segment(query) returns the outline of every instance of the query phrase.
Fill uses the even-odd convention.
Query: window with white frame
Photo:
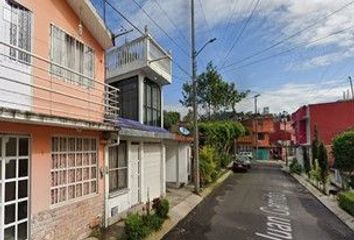
[[[97,138],[88,138],[65,136],[52,137],[51,180],[51,203],[56,204],[83,197],[88,195],[97,193],[97,173],[98,165]]]
[[[126,141],[121,141],[119,145],[115,146],[109,147],[109,191],[110,193],[122,190],[127,188],[128,186],[128,172],[127,149],[127,145]]]
[[[31,52],[32,18],[32,13],[27,9],[14,1],[6,0],[4,2],[3,13],[4,26],[3,33],[4,41],[10,44],[19,48]],[[17,60],[24,63],[30,63],[30,55],[12,48],[8,48],[9,52],[9,55],[13,60]]]
[[[95,57],[94,50],[76,39],[65,32],[59,28],[51,24],[51,60],[55,63],[59,64],[59,66],[52,65],[51,70],[52,74],[61,77],[70,82],[78,84],[84,86],[88,86],[92,85],[91,79],[94,78],[94,65]],[[82,75],[76,74],[61,67],[62,66],[70,69],[81,74]]]

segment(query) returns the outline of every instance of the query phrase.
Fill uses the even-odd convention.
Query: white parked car
[[[250,160],[253,160],[253,153],[251,152],[241,152],[237,154],[240,156],[246,156],[250,158]]]
[[[251,160],[249,156],[245,155],[237,155],[236,157],[236,161],[242,163],[242,165],[246,166],[249,170],[251,167]]]

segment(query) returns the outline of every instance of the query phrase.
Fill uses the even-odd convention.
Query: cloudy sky
[[[198,57],[198,72],[202,72],[209,61],[213,61],[226,81],[235,82],[239,90],[251,90],[252,94],[260,93],[259,108],[269,106],[272,113],[284,110],[292,112],[302,105],[310,103],[331,101],[343,98],[343,91],[349,89],[348,75],[354,74],[354,1],[344,0],[195,0],[196,14],[197,46],[201,47],[207,40],[216,37],[217,41],[208,46]],[[136,0],[144,11],[135,4],[133,0],[108,0],[129,19],[141,29],[148,24],[149,30],[164,48],[171,51],[175,62],[186,71],[190,73],[190,61],[188,57],[190,50],[190,0]],[[181,86],[186,81],[191,81],[189,77],[174,64],[173,69],[173,84],[164,88],[164,92],[166,108],[180,110]],[[109,27],[115,32],[119,32],[123,28],[129,29],[133,28],[107,5],[106,11]],[[239,103],[238,110],[253,111],[253,100],[251,96]],[[98,11],[102,13],[103,0],[92,0]],[[133,39],[139,35],[136,31],[119,40],[123,41]],[[146,12],[155,22],[151,21],[145,14]]]

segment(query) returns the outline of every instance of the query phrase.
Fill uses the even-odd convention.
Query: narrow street
[[[200,240],[207,239],[211,240],[252,239],[270,239],[274,240],[285,239],[310,240],[314,239],[327,240],[354,240],[354,233],[330,212],[305,189],[291,177],[282,172],[279,166],[267,164],[258,164],[245,174],[234,174],[228,179],[210,196],[203,202],[170,232],[165,236],[164,240],[174,240],[181,239]]]

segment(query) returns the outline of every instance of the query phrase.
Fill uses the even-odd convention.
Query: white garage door
[[[161,196],[161,192],[161,145],[159,144],[144,144],[144,185],[146,197],[147,197],[148,193],[151,201],[153,199]]]

